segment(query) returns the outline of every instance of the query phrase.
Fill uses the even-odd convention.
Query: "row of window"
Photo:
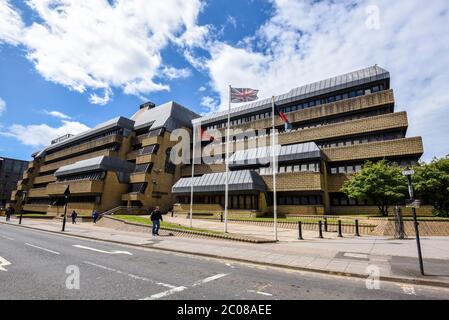
[[[331,141],[322,142],[318,142],[317,145],[321,148],[332,148],[348,146],[363,144],[374,142],[393,140],[404,138],[404,134],[401,132],[395,132],[391,133],[382,133],[370,135],[359,137],[355,137],[338,140],[330,142]]]
[[[154,144],[152,145],[143,147],[142,149],[139,149],[139,155],[146,155],[153,154],[157,154],[157,153],[159,149],[159,144]]]
[[[137,164],[135,167],[134,173],[147,173],[151,172],[151,171],[153,167],[153,163],[147,163],[145,164]]]
[[[60,148],[54,149],[56,150],[51,150],[48,154],[54,153],[59,151],[62,149],[70,148],[73,147],[98,140],[112,135],[123,135],[123,129],[113,129],[98,135],[82,140],[64,146]]]
[[[322,205],[323,203],[322,196],[318,195],[302,196],[284,196],[280,195],[282,196],[278,196],[277,204],[280,205]]]
[[[330,167],[330,173],[333,174],[351,174],[360,172],[363,168],[363,164],[349,164],[351,165],[346,165],[334,166]],[[410,167],[414,166],[418,164],[418,161],[415,159],[408,159],[406,160],[399,160],[391,161],[390,164],[395,165],[402,167]]]
[[[239,209],[254,210],[258,210],[259,206],[259,195],[229,195],[229,209]],[[194,196],[193,200],[195,204],[218,204],[224,207],[225,201],[225,196],[219,195],[213,196]],[[190,196],[179,196],[176,198],[178,203],[185,204],[190,204]]]
[[[97,181],[102,180],[106,177],[106,172],[102,171],[98,172],[95,172],[87,173],[76,175],[59,178],[58,177],[58,182],[78,181],[88,180],[93,181]]]
[[[356,120],[377,116],[386,114],[390,113],[390,108],[382,108],[374,110],[356,114],[342,116],[335,118],[326,118],[322,120],[317,121],[303,124],[294,125],[293,129],[288,132],[291,133],[302,130],[340,123]],[[230,138],[233,142],[242,141],[247,141],[253,139],[259,139],[270,135],[270,130],[255,130],[254,136],[250,136],[246,133],[231,136]],[[226,144],[226,136],[222,136],[222,144]],[[282,133],[282,128],[279,132]]]
[[[315,162],[313,163],[289,164],[290,165],[280,165],[279,164],[277,173],[283,173],[304,172],[313,172],[317,173],[320,172],[320,164],[319,162]],[[272,167],[266,167],[268,168],[263,168],[255,169],[255,171],[259,173],[261,175],[268,175],[273,174],[273,172]]]
[[[139,193],[144,194],[146,190],[147,186],[147,185],[146,181],[145,183],[141,183],[131,184],[129,189],[129,193]]]
[[[332,103],[340,101],[374,93],[385,90],[384,85],[380,84],[382,85],[367,87],[365,89],[353,90],[341,94],[329,96],[325,98],[309,101],[292,106],[284,107],[280,109],[285,113],[296,112],[296,111],[305,109],[325,104]],[[267,111],[259,114],[248,116],[243,117],[238,119],[231,120],[231,126],[233,126],[268,118],[272,117],[271,111]],[[206,127],[206,130],[225,128],[227,127],[227,121]]]
[[[155,129],[150,131],[147,133],[141,134],[136,137],[137,138],[134,142],[134,144],[139,144],[139,139],[150,138],[148,137],[158,136],[162,136],[166,131],[166,129],[164,128],[158,128],[160,129]]]

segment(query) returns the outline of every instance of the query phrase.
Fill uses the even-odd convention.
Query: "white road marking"
[[[193,287],[207,283],[212,281],[217,280],[224,277],[228,275],[229,274],[218,274],[213,276],[212,276],[199,281],[194,284]]]
[[[268,293],[260,291],[252,290],[248,290],[248,292],[253,293],[259,294],[260,295],[269,296],[273,296],[273,294]]]
[[[5,272],[7,271],[4,267],[11,265],[11,262],[10,262],[2,257],[0,255],[0,271],[4,271]]]
[[[7,240],[14,241],[14,239],[3,235],[0,235],[0,238],[3,238]]]
[[[84,246],[80,245],[74,245],[72,246],[78,248],[92,251],[102,253],[115,255],[116,254],[120,254],[131,255],[133,254],[127,251],[106,251],[89,247]]]
[[[37,246],[27,243],[25,243],[25,245],[41,250],[57,255],[60,255],[60,253],[49,249],[44,248]]]
[[[345,253],[344,256],[349,257],[363,259],[368,259],[368,255],[366,254],[350,253]]]
[[[172,285],[160,282],[155,281],[147,278],[128,273],[118,270],[112,268],[87,261],[84,261],[83,263],[96,267],[112,272],[119,274],[125,275],[133,279],[148,282],[165,287],[172,289],[177,287]]]
[[[155,300],[163,298],[171,295],[177,293],[181,292],[189,288],[182,286],[178,286],[180,287],[175,287],[169,290],[156,294],[155,294],[151,296],[140,300]],[[191,286],[194,287],[225,277],[229,274],[218,274],[213,276],[212,276],[196,282]]]
[[[413,286],[405,285],[400,285],[401,288],[405,294],[410,295],[416,295],[416,292],[414,287]]]

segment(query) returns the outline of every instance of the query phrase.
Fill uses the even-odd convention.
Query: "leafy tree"
[[[396,165],[391,165],[385,160],[377,162],[367,161],[362,170],[356,174],[349,180],[345,182],[341,191],[345,193],[350,199],[369,200],[373,201],[379,209],[379,212],[384,216],[388,216],[388,211],[390,206],[397,203],[406,198],[407,186],[406,180],[402,173],[401,168]]]
[[[415,174],[413,177],[413,184],[418,196],[429,201],[429,202],[433,204],[435,211],[435,215],[449,217],[449,156],[439,159],[434,159],[430,164],[422,164],[415,168]]]

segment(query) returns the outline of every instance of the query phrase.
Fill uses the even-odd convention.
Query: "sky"
[[[449,154],[449,128],[447,111],[449,104],[449,3],[445,0],[338,0],[163,0],[0,0],[0,156],[30,160],[31,154],[49,144],[52,139],[68,134],[78,134],[119,115],[130,118],[142,102],[151,101],[160,104],[173,100],[201,114],[205,114],[226,108],[228,101],[228,86],[259,88],[261,98],[282,94],[302,85],[377,64],[391,72],[397,111],[407,110],[409,119],[408,137],[423,136],[426,161]]]

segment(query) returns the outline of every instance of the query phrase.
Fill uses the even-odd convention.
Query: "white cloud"
[[[173,67],[165,66],[161,71],[164,76],[165,77],[170,80],[182,78],[187,78],[191,76],[192,74],[191,70],[187,68],[178,69]]]
[[[57,111],[50,111],[44,110],[44,113],[53,117],[54,117],[65,120],[70,120],[71,118],[71,117],[61,112]]]
[[[205,96],[201,98],[201,100],[200,105],[204,107],[206,109],[206,113],[214,112],[218,110],[219,108],[219,103],[213,98],[209,96]]]
[[[198,90],[198,92],[203,92],[207,90],[208,89],[204,86],[201,86]]]
[[[14,9],[8,0],[0,0],[0,43],[5,42],[13,45],[17,45],[22,39],[22,31],[24,26],[21,18],[19,14]]]
[[[169,85],[156,80],[161,69],[168,80],[187,77],[188,71],[165,66],[160,53],[170,42],[185,46],[192,46],[198,41],[202,41],[207,32],[207,27],[197,26],[197,18],[202,6],[200,0],[185,1],[181,0],[117,0],[113,2],[102,0],[27,0],[27,3],[39,19],[35,19],[32,25],[24,26],[18,13],[4,0],[0,0],[1,20],[10,21],[13,27],[0,26],[0,40],[15,44],[21,43],[27,50],[27,56],[34,64],[36,69],[45,79],[65,86],[79,92],[89,92],[91,103],[103,105],[108,103],[112,95],[112,88],[121,88],[127,94],[139,95],[162,90],[169,90]]]
[[[23,144],[29,146],[36,147],[41,147],[49,145],[52,140],[67,134],[71,134],[76,135],[90,129],[87,126],[79,122],[63,120],[61,126],[57,127],[51,127],[46,124],[32,125],[22,126],[24,125],[15,124],[9,127],[4,131],[0,132],[0,135],[15,138]]]
[[[1,117],[2,113],[6,111],[6,103],[1,97],[0,100],[0,115]]]
[[[261,98],[284,93],[295,87],[376,64],[390,70],[397,101],[397,110],[408,110],[410,123],[409,136],[423,135],[427,159],[434,155],[441,156],[449,153],[446,139],[449,134],[447,123],[447,107],[449,103],[449,92],[446,87],[449,82],[449,34],[446,30],[449,19],[449,3],[445,0],[435,0],[428,2],[419,0],[331,1],[314,1],[274,0],[275,13],[252,37],[241,40],[239,48],[217,41],[210,46],[211,59],[206,62],[213,88],[220,94],[222,109],[228,102],[228,85],[260,88]],[[369,5],[378,6],[380,16],[378,28],[372,28],[367,22],[374,11],[366,10]]]

